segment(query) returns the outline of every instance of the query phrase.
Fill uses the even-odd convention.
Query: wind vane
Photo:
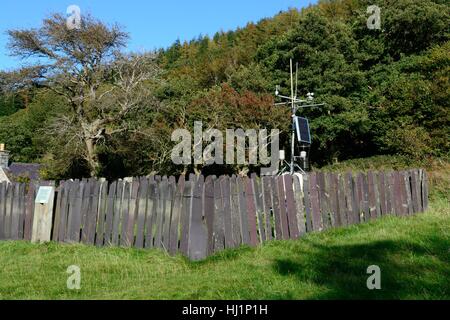
[[[280,94],[280,86],[276,86],[276,90],[275,93],[276,97],[283,99],[285,102],[276,103],[275,106],[279,106],[290,105],[291,109],[292,124],[291,131],[291,157],[290,162],[285,161],[284,151],[280,152],[280,158],[284,163],[279,175],[289,172],[291,174],[298,172],[305,174],[309,167],[308,162],[309,153],[305,150],[310,148],[311,144],[311,139],[309,123],[308,119],[296,115],[299,109],[324,106],[324,103],[318,104],[313,104],[314,98],[314,93],[310,92],[307,95],[306,99],[302,100],[297,98],[298,88],[298,63],[296,64],[295,83],[295,87],[294,85],[293,62],[291,58],[290,65],[291,96],[285,96]],[[302,167],[297,163],[297,159],[302,160]],[[296,144],[298,144],[300,148],[296,148]],[[298,150],[296,155],[296,149]]]

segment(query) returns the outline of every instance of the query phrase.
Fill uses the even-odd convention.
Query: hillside
[[[0,139],[10,150],[14,161],[43,162],[48,165],[45,174],[49,179],[88,176],[92,172],[110,178],[142,175],[151,172],[176,174],[185,171],[193,171],[194,167],[175,166],[170,160],[171,134],[175,128],[193,129],[193,121],[202,121],[204,126],[224,130],[228,128],[277,128],[283,131],[281,141],[283,148],[288,144],[289,117],[286,109],[273,107],[275,86],[280,84],[282,93],[288,93],[289,58],[299,63],[299,94],[303,96],[308,92],[315,92],[318,101],[327,103],[326,108],[306,110],[302,113],[310,119],[313,133],[312,162],[317,167],[344,160],[382,155],[398,155],[415,160],[448,157],[450,148],[449,101],[450,48],[448,28],[450,21],[448,1],[426,0],[375,1],[382,9],[382,30],[369,30],[366,25],[368,17],[366,10],[373,1],[357,0],[325,1],[301,10],[293,9],[234,31],[219,32],[212,37],[203,36],[186,43],[176,42],[168,50],[159,50],[157,58],[160,71],[158,80],[145,84],[153,97],[144,101],[139,113],[131,114],[125,119],[128,130],[118,130],[114,125],[106,128],[93,149],[99,165],[93,169],[86,154],[86,145],[52,130],[62,115],[71,115],[71,110],[58,95],[39,86],[11,92],[4,91],[0,101]],[[245,172],[245,168],[237,166],[221,166],[212,168],[215,174]],[[74,129],[82,124],[73,122]],[[249,171],[257,171],[259,167],[252,167]]]

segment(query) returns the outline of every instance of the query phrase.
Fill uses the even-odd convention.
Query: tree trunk
[[[99,166],[99,162],[98,157],[95,150],[95,143],[94,139],[90,138],[88,138],[84,140],[86,145],[87,151],[87,158],[86,156],[90,169],[90,173],[91,177],[95,177],[98,173]]]

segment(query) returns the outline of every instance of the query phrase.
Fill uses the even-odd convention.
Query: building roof
[[[19,177],[27,177],[31,180],[39,180],[40,178],[40,170],[42,166],[41,164],[23,163],[13,163],[5,170],[8,177],[12,180]]]

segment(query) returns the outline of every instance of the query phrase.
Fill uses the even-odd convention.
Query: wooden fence
[[[354,174],[314,173],[302,176],[262,177],[211,176],[207,177],[191,175],[188,179],[182,175],[177,182],[174,177],[152,176],[129,180],[121,180],[110,183],[98,179],[62,181],[56,190],[52,234],[52,241],[71,243],[81,243],[99,246],[117,246],[143,248],[160,248],[172,254],[181,253],[196,261],[226,248],[234,248],[243,245],[255,246],[266,241],[282,239],[296,239],[308,232],[316,232],[331,228],[362,223],[386,215],[406,216],[425,211],[428,205],[428,184],[426,172],[421,169],[397,172],[374,172]],[[4,184],[0,185],[0,240],[30,240],[37,184]]]

